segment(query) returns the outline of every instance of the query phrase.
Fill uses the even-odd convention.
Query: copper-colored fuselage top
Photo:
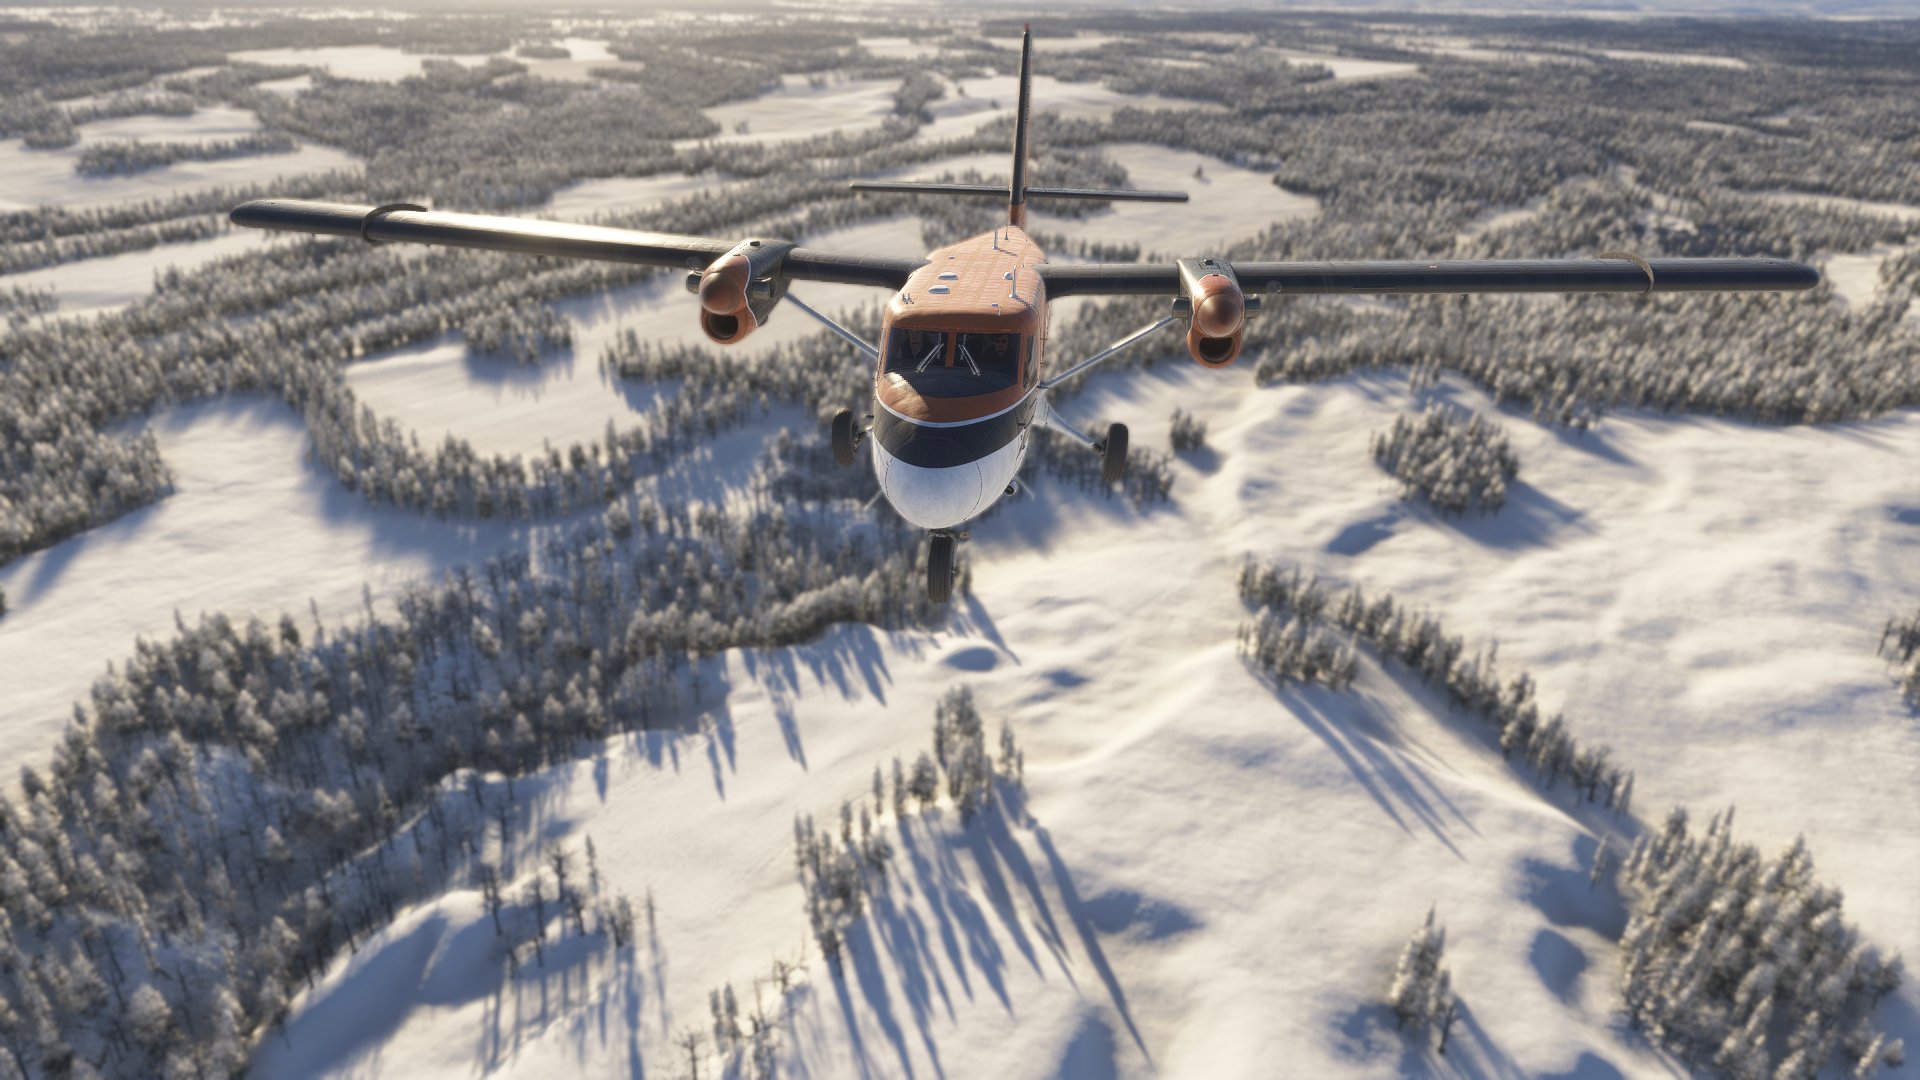
[[[1015,404],[1038,379],[1044,356],[1046,319],[1046,289],[1037,268],[1046,261],[1044,251],[1019,227],[1003,226],[996,230],[935,250],[889,303],[881,339],[885,343],[896,326],[921,330],[1018,334],[1035,340],[1031,375],[1024,369],[1011,387],[991,394],[960,398],[924,398],[898,377],[890,377],[876,366],[875,394],[883,406],[906,418],[936,423],[950,423],[990,416]]]

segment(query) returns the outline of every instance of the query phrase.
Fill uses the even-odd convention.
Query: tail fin
[[[910,194],[936,194],[970,196],[999,196],[1004,189],[1008,203],[1008,225],[1025,227],[1027,198],[1123,201],[1183,202],[1189,197],[1183,192],[1030,186],[1027,182],[1030,130],[1032,39],[1029,24],[1023,35],[1011,183],[1006,189],[987,184],[950,183],[942,181],[892,180],[853,181],[848,185],[852,190]]]
[[[1024,28],[1019,75],[1019,87],[1013,151],[1013,161],[1009,197],[1008,225],[1024,227],[1026,216],[1027,178],[1030,124],[1032,39],[1030,23]]]

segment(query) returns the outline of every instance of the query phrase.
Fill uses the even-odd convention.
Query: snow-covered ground
[[[1712,54],[1618,49],[1598,50],[1599,54],[1612,59],[1628,61],[1706,66],[1743,70],[1749,66],[1746,61],[1738,58]]]
[[[275,66],[304,65],[323,68],[335,77],[355,80],[396,82],[403,78],[421,73],[423,60],[453,60],[469,66],[486,61],[488,54],[425,55],[405,52],[393,46],[360,45],[313,48],[280,48],[240,51],[229,54],[229,59],[235,62]]]
[[[1255,387],[1249,359],[1222,373],[1175,361],[1143,373],[1105,372],[1064,408],[1075,420],[1125,419],[1138,446],[1161,447],[1175,405],[1208,422],[1210,448],[1177,461],[1173,505],[1144,511],[1039,481],[972,532],[973,593],[931,634],[842,627],[796,650],[727,653],[705,669],[723,687],[690,733],[610,741],[598,755],[518,782],[544,840],[594,840],[608,886],[657,897],[659,923],[625,959],[571,945],[508,982],[478,897],[461,891],[416,907],[336,967],[257,1056],[259,1075],[678,1074],[677,1033],[707,1027],[706,992],[731,981],[747,1000],[774,957],[797,958],[807,927],[790,854],[794,813],[828,818],[866,790],[872,766],[925,749],[935,700],[953,685],[971,686],[991,726],[1008,718],[1027,753],[1028,801],[963,831],[948,810],[897,831],[896,886],[852,935],[848,978],[834,981],[813,949],[782,1045],[807,1075],[1016,1076],[1677,1076],[1685,1071],[1624,1030],[1612,943],[1621,912],[1584,877],[1603,818],[1543,797],[1507,769],[1468,721],[1395,673],[1368,666],[1351,694],[1267,686],[1236,657],[1234,574],[1245,554],[1283,559],[1429,607],[1472,646],[1497,639],[1504,670],[1535,675],[1544,703],[1634,771],[1639,814],[1738,805],[1741,836],[1776,849],[1801,832],[1872,943],[1920,956],[1920,732],[1872,653],[1884,618],[1920,604],[1920,411],[1815,429],[1622,414],[1584,435],[1553,433],[1450,379],[1439,395],[1502,418],[1523,467],[1499,515],[1449,521],[1400,502],[1367,453],[1367,437],[1416,404],[1395,372],[1300,387]],[[345,621],[407,580],[530,543],[529,531],[373,508],[305,460],[306,436],[284,405],[244,397],[172,409],[150,420],[179,489],[167,500],[0,569],[0,761],[41,760],[104,663],[206,611]],[[573,351],[532,370],[468,356],[457,337],[368,359],[347,371],[360,400],[434,442],[451,431],[487,452],[520,452],[630,424],[652,399],[599,373],[600,346],[628,327],[657,340],[698,340],[692,303],[671,279],[561,305],[577,329]],[[1313,209],[1257,174],[1174,150],[1113,147],[1136,186],[1192,190],[1194,203],[1038,227],[1174,251]],[[86,182],[33,170],[50,155],[3,142],[0,206],[80,205],[352,163],[332,150],[170,168],[123,180]],[[1396,950],[1436,904],[1466,1016],[1445,1059],[1408,1047],[1380,1005]],[[237,234],[4,279],[58,288],[69,313],[131,300],[162,264],[188,264],[258,237]],[[891,108],[892,82],[791,87],[743,112],[753,138],[876,124]],[[679,197],[699,177],[576,184],[547,209],[567,218]],[[771,427],[809,420],[785,409],[681,467],[690,486],[736,487]],[[931,137],[968,131],[1013,106],[1012,78],[937,101]],[[918,255],[919,222],[900,218],[806,238],[819,245]],[[1090,116],[1142,100],[1042,78],[1034,107]],[[1825,265],[1847,303],[1869,299],[1882,251],[1832,256]],[[380,50],[317,50],[367,78],[402,78],[422,58]],[[1918,1046],[1920,995],[1910,985],[1881,1018]],[[801,286],[798,296],[826,311],[878,298],[869,290]],[[797,311],[781,311],[746,350],[815,330]],[[1335,59],[1342,79],[1393,72]],[[1516,207],[1475,224],[1492,229],[1530,211]]]
[[[356,163],[350,155],[326,146],[305,145],[292,152],[205,162],[188,161],[127,176],[85,177],[74,172],[80,156],[88,147],[133,139],[152,142],[203,142],[232,139],[260,132],[259,120],[251,111],[225,106],[203,106],[190,116],[130,116],[80,125],[76,144],[60,149],[28,149],[20,139],[0,140],[0,175],[7,179],[0,191],[0,213],[48,205],[81,208],[154,197],[205,187],[244,184],[304,172],[347,167]]]
[[[7,179],[0,191],[0,213],[57,205],[75,210],[225,186],[229,187],[268,182],[277,178],[357,166],[358,160],[346,152],[315,144],[303,144],[292,152],[249,156],[216,161],[187,161],[126,176],[84,177],[73,172],[79,153],[87,143],[85,125],[81,144],[58,150],[29,150],[17,139],[0,140],[0,175]]]
[[[245,253],[272,241],[258,231],[237,229],[207,239],[160,245],[149,249],[72,262],[0,277],[0,287],[51,288],[61,301],[55,318],[83,317],[115,310],[152,293],[155,274],[171,266],[184,272],[228,256]]]
[[[0,671],[7,673],[0,701],[0,761],[41,761],[107,662],[128,655],[137,636],[157,640],[173,635],[175,611],[191,623],[202,613],[225,612],[239,620],[254,614],[270,622],[289,611],[310,628],[309,599],[329,623],[355,618],[365,586],[379,602],[405,583],[528,541],[523,531],[500,523],[450,523],[392,508],[374,508],[308,461],[305,426],[287,406],[259,398],[239,398],[168,409],[148,422],[174,475],[176,491],[156,504],[0,568],[9,611],[0,621]]]
[[[1588,891],[1584,869],[1606,820],[1545,799],[1511,773],[1470,722],[1403,677],[1369,667],[1352,695],[1268,687],[1236,657],[1234,573],[1245,553],[1288,560],[1428,606],[1473,643],[1498,640],[1505,670],[1534,672],[1546,703],[1636,771],[1640,813],[1739,806],[1742,835],[1775,849],[1802,831],[1870,940],[1912,954],[1920,945],[1910,900],[1920,882],[1920,739],[1872,654],[1882,615],[1920,597],[1920,491],[1906,466],[1920,450],[1920,414],[1816,430],[1626,416],[1566,438],[1507,414],[1523,479],[1499,516],[1448,522],[1400,503],[1368,458],[1367,437],[1412,403],[1399,376],[1377,373],[1306,387],[1255,388],[1245,368],[1214,374],[1175,361],[1146,373],[1107,372],[1069,412],[1128,419],[1139,445],[1161,445],[1175,404],[1208,420],[1210,450],[1179,463],[1175,505],[1145,512],[1037,482],[1032,492],[973,529],[974,592],[942,632],[891,635],[849,627],[792,652],[729,654],[708,670],[728,691],[696,734],[610,742],[600,756],[531,780],[543,840],[594,839],[611,885],[659,900],[658,935],[620,968],[578,958],[507,981],[491,961],[488,918],[465,893],[421,907],[336,969],[259,1059],[263,1076],[324,1070],[414,1076],[681,1068],[674,1033],[706,1026],[706,992],[730,981],[744,994],[775,957],[794,958],[806,927],[787,826],[796,811],[826,818],[866,790],[872,766],[925,747],[934,700],[954,684],[971,686],[990,724],[1007,717],[1026,750],[1031,822],[916,823],[898,840],[900,886],[850,939],[854,959],[842,983],[814,956],[784,1043],[812,1075],[1270,1075],[1275,1061],[1300,1075],[1681,1075],[1617,1023],[1616,901]],[[1400,942],[1437,904],[1468,1017],[1445,1060],[1406,1047],[1378,1002]],[[1478,391],[1448,383],[1442,395],[1487,410]]]

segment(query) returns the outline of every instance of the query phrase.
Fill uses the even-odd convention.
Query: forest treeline
[[[1579,800],[1598,802],[1620,816],[1630,812],[1634,773],[1614,761],[1610,748],[1576,741],[1562,715],[1542,716],[1533,678],[1525,671],[1504,679],[1498,670],[1496,645],[1466,656],[1463,638],[1448,634],[1434,614],[1411,610],[1385,593],[1371,597],[1358,585],[1336,592],[1295,568],[1247,561],[1240,571],[1238,588],[1242,599],[1256,609],[1255,617],[1240,629],[1239,648],[1252,664],[1277,680],[1320,682],[1341,690],[1352,683],[1358,672],[1356,646],[1362,642],[1446,696],[1449,704],[1486,724],[1493,742],[1516,768],[1526,765],[1543,788],[1551,792],[1565,776]]]
[[[75,164],[78,175],[93,177],[133,174],[187,161],[218,161],[249,156],[293,152],[298,146],[290,136],[277,132],[264,132],[225,140],[156,142],[132,140],[97,144],[84,148]]]

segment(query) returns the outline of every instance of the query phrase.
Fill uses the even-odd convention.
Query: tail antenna
[[[1030,22],[1024,27],[1019,76],[1019,89],[1013,152],[1012,177],[1009,192],[1008,225],[1024,228],[1026,217],[1027,171],[1029,152],[1032,40]]]

